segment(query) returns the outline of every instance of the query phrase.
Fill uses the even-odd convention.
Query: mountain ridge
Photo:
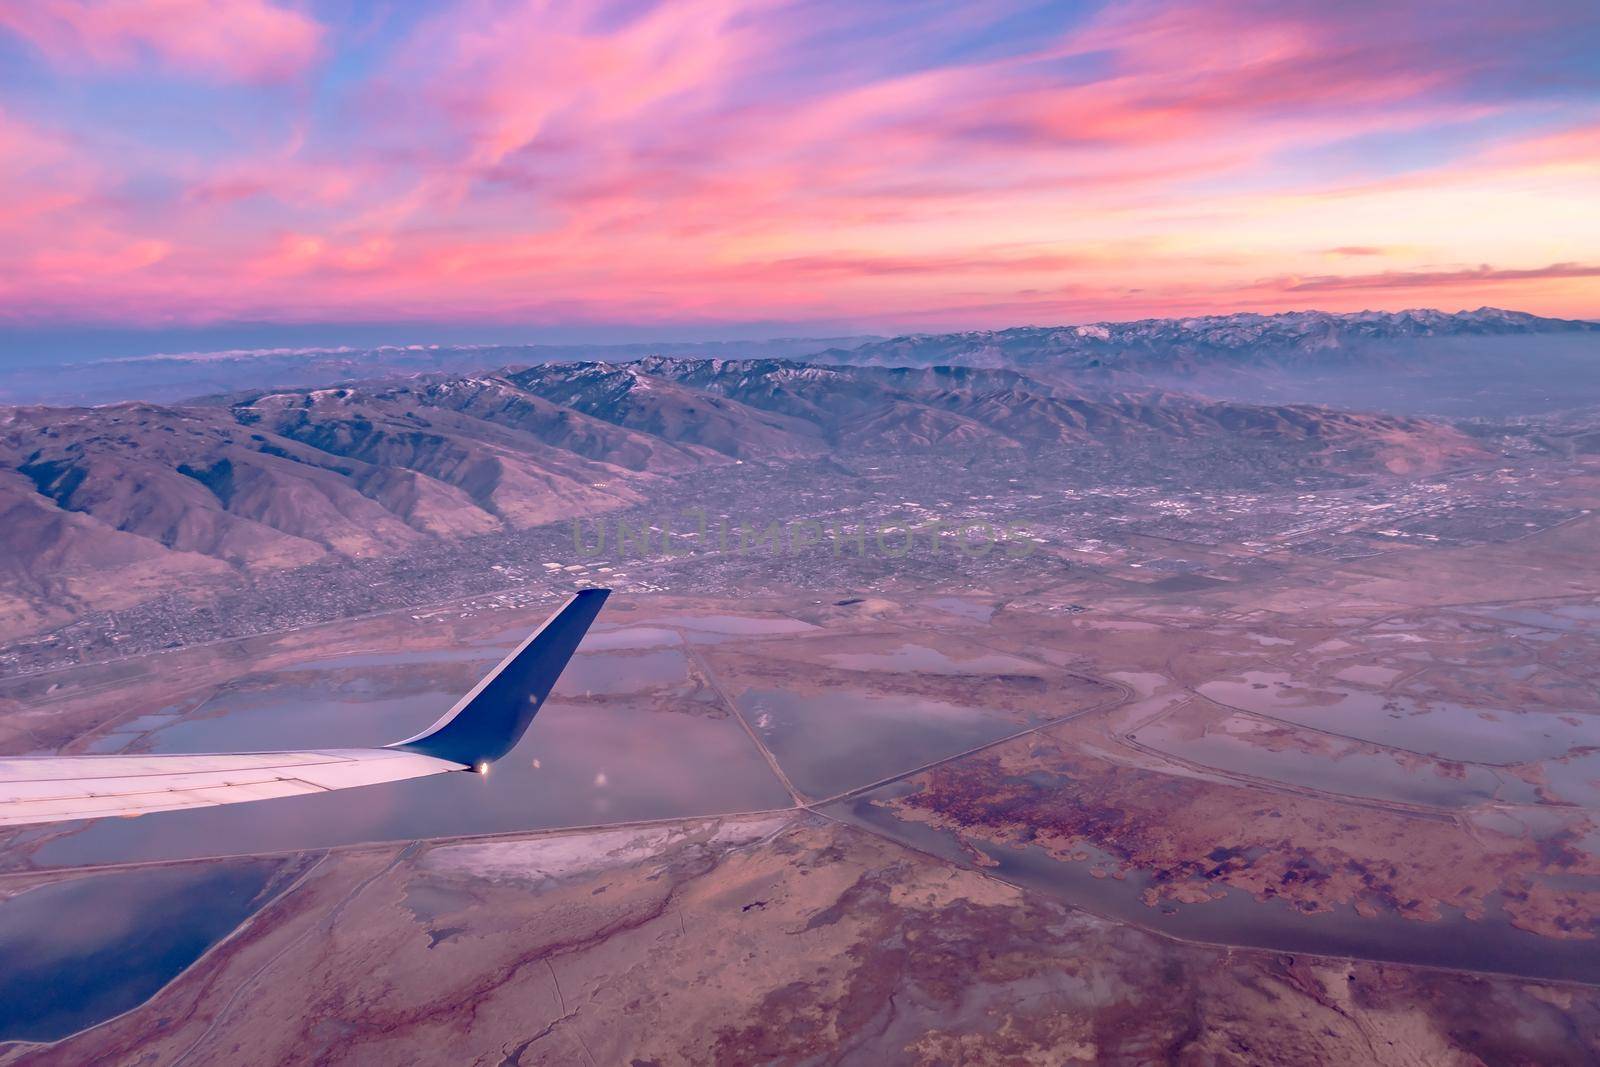
[[[775,464],[906,450],[946,450],[954,463],[978,450],[1022,455],[1164,448],[1270,449],[1294,464],[1376,473],[1421,470],[1484,454],[1480,445],[1452,427],[1423,419],[1349,412],[1308,405],[1248,405],[1159,390],[1086,390],[1007,369],[825,365],[786,359],[717,360],[653,357],[628,363],[546,364],[472,376],[420,376],[314,389],[246,390],[184,406],[133,402],[97,407],[0,408],[0,510],[10,568],[0,576],[0,628],[57,619],[84,605],[120,604],[159,587],[162,576],[188,583],[226,582],[337,558],[397,557],[426,544],[519,530],[638,504],[673,478],[740,462]]]
[[[1231,355],[1254,353],[1271,357],[1244,364],[1281,365],[1287,352],[1303,357],[1286,364],[1300,369],[1347,350],[1372,359],[1376,347],[1514,337],[1566,338],[1600,333],[1600,322],[1545,317],[1488,307],[1454,312],[1423,308],[1400,311],[1239,313],[964,331],[913,333],[887,338],[867,335],[739,341],[597,344],[403,344],[189,352],[104,358],[75,365],[69,380],[56,368],[16,367],[0,377],[0,404],[94,404],[135,398],[170,403],[241,389],[270,390],[289,382],[306,389],[408,375],[467,375],[489,373],[503,367],[580,361],[622,364],[656,357],[700,359],[788,358],[828,364],[1009,366],[1098,377],[1164,373],[1195,374]],[[1391,369],[1405,367],[1404,353],[1383,352],[1378,364]]]
[[[954,364],[993,367],[1049,367],[1056,370],[1156,369],[1165,355],[1168,368],[1181,367],[1195,356],[1228,353],[1269,353],[1326,354],[1421,339],[1477,338],[1541,334],[1600,334],[1600,322],[1542,317],[1523,312],[1485,307],[1470,311],[1445,312],[1434,309],[1337,313],[1311,310],[1267,314],[1242,312],[1220,315],[1099,322],[1067,326],[1024,326],[994,330],[910,334],[851,347],[830,349],[811,357],[815,360],[899,366]]]

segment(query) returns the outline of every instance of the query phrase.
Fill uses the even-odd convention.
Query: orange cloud
[[[1280,306],[1312,293],[1335,308],[1412,292],[1489,293],[1485,298],[1574,315],[1600,312],[1600,283],[1586,267],[1600,228],[1583,216],[1600,162],[1596,129],[1558,101],[1509,91],[1506,63],[1526,63],[1530,83],[1548,76],[1547,42],[1504,12],[1466,11],[1445,30],[1411,11],[1248,0],[1120,5],[991,47],[971,45],[1004,21],[1005,7],[937,6],[898,29],[851,34],[856,21],[899,9],[736,0],[639,5],[469,0],[388,28],[385,49],[294,95],[246,88],[194,97],[211,140],[170,146],[94,121],[0,114],[0,314],[121,319],[491,318],[499,321],[852,320],[871,326],[972,325]],[[146,58],[208,77],[278,78],[352,42],[350,26],[321,27],[281,3],[46,1],[0,18],[70,76],[100,63],[125,68]],[[230,66],[241,30],[200,33],[223,9],[263,23],[260,66]],[[1383,273],[1330,274],[1328,257],[1382,256]]]
[[[1287,292],[1315,292],[1319,291],[1404,289],[1409,290],[1502,282],[1520,282],[1559,279],[1600,277],[1600,266],[1577,263],[1558,263],[1539,268],[1521,269],[1497,269],[1486,264],[1475,268],[1438,271],[1394,271],[1356,275],[1329,275],[1284,279],[1277,285]]]

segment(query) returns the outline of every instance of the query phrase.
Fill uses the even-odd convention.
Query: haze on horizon
[[[1592,209],[1600,171],[1600,8],[1572,0],[1523,5],[1251,2],[841,4],[711,0],[676,3],[292,3],[269,0],[43,0],[0,8],[0,324],[6,337],[121,337],[236,337],[245,322],[264,345],[326,327],[328,344],[377,324],[398,324],[424,340],[472,340],[469,330],[706,338],[952,329],[1256,310],[1501,306],[1566,317],[1600,317],[1600,214]]]

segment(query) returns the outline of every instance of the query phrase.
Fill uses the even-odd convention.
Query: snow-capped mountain
[[[1387,312],[1332,313],[1308,310],[1267,315],[1251,313],[1099,323],[1061,327],[1020,327],[991,331],[909,335],[819,354],[813,360],[900,366],[950,365],[1036,367],[1058,370],[1169,372],[1196,369],[1208,363],[1331,364],[1372,358],[1375,353],[1391,354],[1397,344],[1428,339],[1600,333],[1600,323],[1550,318],[1493,308],[1451,313],[1430,309]]]

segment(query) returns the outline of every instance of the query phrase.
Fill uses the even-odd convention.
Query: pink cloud
[[[1600,176],[1600,121],[1513,140],[1495,146],[1484,155],[1484,164],[1492,166],[1538,168],[1578,167]]]
[[[316,56],[323,30],[317,22],[301,12],[264,0],[28,0],[0,6],[0,25],[26,40],[55,64],[70,70],[99,67],[117,69],[133,67],[148,57],[169,67],[220,81],[267,82],[286,80],[304,71]]]
[[[1485,62],[1379,10],[1238,1],[1117,6],[1081,25],[943,62],[911,61],[919,33],[835,45],[858,12],[758,0],[686,0],[619,10],[575,2],[467,0],[418,20],[363,81],[215,154],[126,145],[118,131],[0,123],[1,197],[29,207],[0,218],[0,311],[115,317],[483,317],[499,319],[845,318],[900,323],[1135,314],[1281,304],[1302,284],[1337,304],[1412,286],[1494,288],[1559,301],[1600,298],[1591,274],[1496,268],[1453,282],[1430,264],[1583,261],[1579,235],[1561,229],[1533,250],[1504,235],[1478,238],[1483,214],[1449,227],[1419,223],[1399,198],[1470,181],[1474,205],[1508,203],[1535,175],[1559,197],[1592,172],[1599,155],[1591,129],[1508,137],[1424,169],[1370,180],[1344,144],[1375,136],[1423,141],[1440,125],[1515,118],[1515,100],[1465,91]],[[318,25],[280,3],[44,1],[0,17],[67,71],[150,59],[212,77],[270,78],[305,70],[322,41]],[[1388,274],[1328,275],[1327,255],[1383,255]],[[971,6],[927,26],[964,39],[997,15]],[[1519,40],[1497,16],[1467,12],[1474,31]]]
[[[81,202],[90,189],[89,167],[79,159],[68,139],[36,127],[0,109],[0,231],[28,220],[37,219]]]

